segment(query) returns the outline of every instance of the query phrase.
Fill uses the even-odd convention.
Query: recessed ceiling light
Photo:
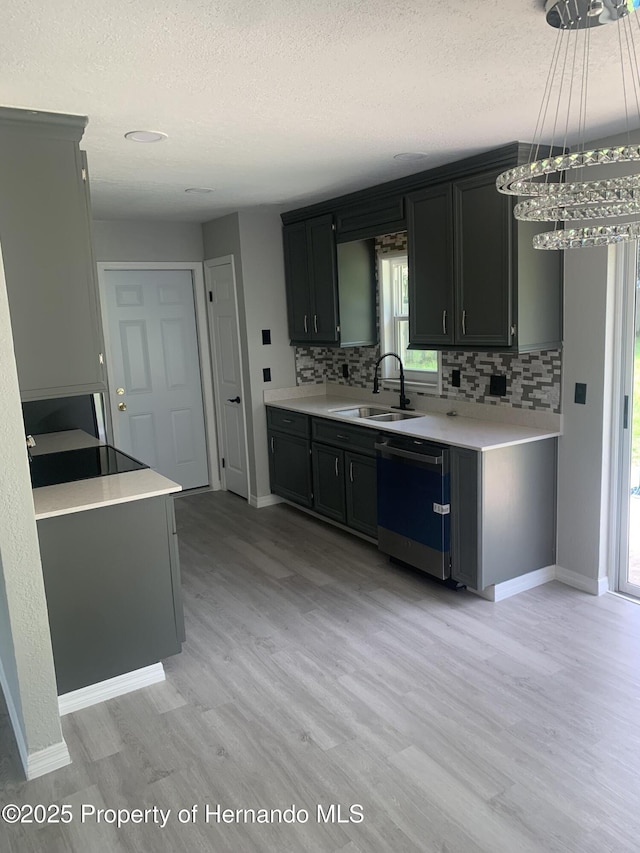
[[[125,133],[125,138],[131,141],[143,143],[150,143],[162,141],[168,138],[167,134],[159,131],[137,130]]]
[[[211,188],[203,187],[192,187],[185,189],[185,193],[200,194],[207,194],[215,191]]]
[[[410,162],[422,160],[427,158],[428,154],[421,152],[405,152],[394,155],[394,159],[400,161],[406,162]]]

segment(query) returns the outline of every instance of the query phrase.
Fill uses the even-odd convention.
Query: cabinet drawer
[[[289,434],[299,436],[306,438],[309,436],[309,416],[307,415],[282,409],[267,407],[267,419],[268,427]]]
[[[312,437],[314,441],[354,450],[371,456],[375,456],[375,444],[378,433],[372,429],[355,427],[334,421],[313,418],[312,423]]]

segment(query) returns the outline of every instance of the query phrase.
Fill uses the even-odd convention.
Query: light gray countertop
[[[439,442],[476,451],[487,451],[533,441],[557,437],[561,432],[547,429],[541,429],[462,416],[451,417],[441,413],[425,413],[420,416],[391,423],[340,415],[336,410],[362,406],[362,399],[339,396],[318,395],[268,401],[266,405],[319,417],[334,419],[342,422],[386,432]]]
[[[135,500],[139,500],[181,491],[181,486],[149,468],[42,487],[33,490],[33,495],[36,520],[92,509]],[[98,446],[105,443],[81,430],[66,431],[35,436],[36,446],[31,451],[32,455],[66,451],[86,447]]]

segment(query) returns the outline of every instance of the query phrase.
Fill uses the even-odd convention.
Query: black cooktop
[[[32,456],[30,464],[32,486],[34,488],[110,475],[150,467],[109,445],[100,446]]]

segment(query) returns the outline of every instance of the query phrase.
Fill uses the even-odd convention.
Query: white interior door
[[[201,380],[197,338],[192,273],[188,270],[105,270],[104,280],[111,415],[116,446],[188,489],[209,485],[209,480]]]
[[[247,449],[246,438],[244,399],[236,290],[233,266],[231,262],[214,261],[205,261],[205,278],[208,294],[211,350],[214,356],[214,379],[218,414],[222,481],[225,488],[248,499]]]

